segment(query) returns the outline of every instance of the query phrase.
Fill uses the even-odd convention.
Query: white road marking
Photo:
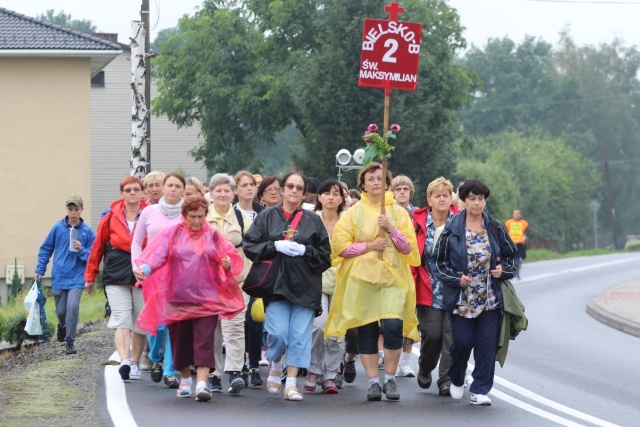
[[[541,396],[535,393],[517,385],[505,379],[495,375],[494,382],[510,389],[515,392],[520,394],[530,399],[559,411],[599,426],[608,427],[613,427],[617,425],[586,414],[563,405]],[[468,366],[473,370],[473,364]],[[495,390],[492,390],[493,395]]]
[[[583,426],[583,425],[543,410],[522,401],[493,388],[490,393],[493,396],[513,405],[531,413],[555,422],[561,425],[573,427],[579,426]]]
[[[633,261],[637,262],[637,258],[626,259],[613,261],[602,263],[589,265],[582,267],[573,268],[551,272],[539,274],[531,276],[526,276],[522,278],[513,283],[522,283],[534,281],[562,274],[580,272],[604,267],[608,267],[614,265]]]
[[[115,427],[136,427],[137,425],[130,410],[126,397],[126,389],[118,371],[119,366],[107,365],[105,368],[105,380],[107,407],[113,423]],[[119,360],[118,352],[114,352],[109,360]]]
[[[494,382],[541,404],[556,410],[599,426],[608,427],[620,427],[615,424],[600,419],[581,412],[568,407],[541,396],[498,376],[494,376]],[[506,394],[494,388],[488,393],[495,397],[531,413],[550,420],[562,425],[569,426],[580,426],[582,425],[570,420],[551,413]],[[419,349],[415,345],[412,349],[412,353],[418,357],[421,355]],[[468,363],[468,371],[472,372],[474,368],[474,364]]]

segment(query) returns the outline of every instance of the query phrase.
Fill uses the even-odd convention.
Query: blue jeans
[[[492,310],[485,310],[477,318],[465,318],[457,314],[451,314],[450,319],[453,342],[450,349],[451,361],[448,373],[453,385],[463,386],[468,362],[473,349],[475,365],[472,375],[474,380],[470,388],[470,392],[476,394],[486,394],[492,389],[494,377],[498,339],[501,317],[500,308]]]
[[[154,363],[158,363],[163,357],[163,376],[178,376],[173,366],[172,352],[170,343],[169,332],[166,326],[162,326],[157,329],[157,335],[153,335],[149,334],[147,335],[149,347],[149,357]],[[164,359],[163,356],[163,341],[164,343]]]
[[[271,361],[279,358],[287,352],[287,365],[302,368],[308,368],[310,364],[313,323],[315,315],[315,309],[286,301],[274,301],[267,304],[264,326],[268,333],[266,357]]]
[[[57,316],[59,325],[64,325],[66,328],[66,333],[65,342],[74,342],[79,316],[79,307],[82,294],[84,288],[72,288],[74,289],[62,290],[52,289],[52,295],[54,296],[56,316]]]

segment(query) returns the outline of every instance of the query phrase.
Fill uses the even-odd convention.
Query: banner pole
[[[385,88],[384,110],[383,133],[385,142],[388,143],[388,138],[387,134],[389,129],[389,116],[390,94],[391,91],[389,81],[387,81]],[[387,186],[386,184],[387,170],[387,158],[385,155],[382,159],[382,196],[380,210],[380,215],[386,215],[385,202]],[[379,237],[384,237],[384,233],[383,229],[379,229]],[[379,252],[378,255],[379,260],[383,260],[383,252]]]

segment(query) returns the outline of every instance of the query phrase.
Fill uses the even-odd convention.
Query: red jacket
[[[109,211],[101,220],[98,226],[94,243],[88,259],[84,277],[86,282],[94,282],[99,272],[99,267],[105,253],[106,242],[110,242],[114,248],[125,252],[131,252],[131,243],[133,235],[133,231],[129,233],[128,227],[125,215],[125,203],[122,199],[112,203]],[[147,206],[146,202],[141,201],[141,208],[143,209]]]
[[[416,267],[411,267],[413,277],[416,287],[416,304],[419,305],[431,306],[433,302],[433,291],[431,282],[427,271],[423,265]],[[432,208],[428,206],[427,207],[416,209],[410,213],[416,234],[418,247],[421,260],[425,250],[426,231],[426,224],[428,211]],[[460,213],[458,209],[453,203],[449,208],[450,212],[454,214]]]

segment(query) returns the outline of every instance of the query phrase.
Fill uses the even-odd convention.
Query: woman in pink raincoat
[[[206,384],[210,368],[215,366],[213,336],[219,317],[232,318],[242,311],[245,302],[233,276],[242,272],[243,261],[232,244],[217,231],[209,227],[205,218],[210,204],[201,196],[191,196],[184,201],[182,208],[183,222],[166,229],[152,241],[135,261],[138,267],[134,272],[137,279],[142,281],[145,305],[138,318],[138,327],[153,334],[158,326],[167,325],[170,333],[174,367],[181,375],[181,382],[176,396],[183,398],[193,397],[190,365],[197,366],[196,400],[207,401],[211,399],[211,393]]]

